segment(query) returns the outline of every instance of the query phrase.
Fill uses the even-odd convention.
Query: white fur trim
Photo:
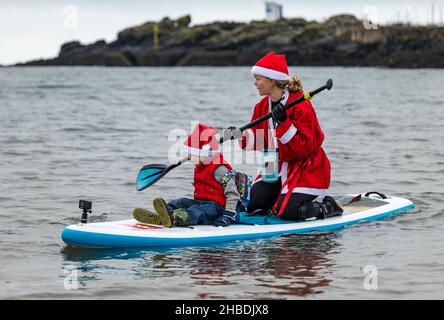
[[[291,125],[285,134],[280,138],[279,139],[283,145],[287,143],[296,135],[297,131],[296,127],[293,125]]]
[[[282,185],[286,182],[287,178],[288,164],[288,162],[284,161],[283,161],[281,166],[281,170],[279,174],[280,178],[281,176]]]
[[[184,145],[182,145],[182,151],[183,151],[189,154],[198,156],[203,157],[211,157],[218,153],[220,151],[218,150],[204,150],[196,148],[194,148]]]
[[[265,68],[257,66],[253,66],[251,71],[253,75],[258,75],[266,77],[271,79],[278,80],[290,80],[289,75],[286,74],[281,72],[270,69]]]
[[[255,141],[254,131],[252,129],[248,129],[247,132],[247,137],[246,139],[247,141],[245,149],[246,151],[250,151],[254,149],[254,145]]]
[[[321,196],[325,196],[329,194],[329,189],[319,189],[315,188],[299,187],[295,187],[292,192],[293,193],[300,193],[312,195]],[[288,193],[288,188],[287,191]]]
[[[315,188],[299,187],[295,187],[292,192],[293,193],[302,193],[312,195],[320,196],[324,196],[329,194],[329,189],[319,189]],[[282,185],[284,185],[287,179],[288,169],[288,162],[283,162],[282,165],[280,174],[281,176]],[[281,194],[284,194],[288,193],[288,185],[287,185],[281,190]]]
[[[268,129],[269,127],[268,134],[268,140],[269,142],[268,149],[276,149],[278,146],[274,127],[272,118],[269,118],[268,121]]]
[[[277,148],[278,146],[277,140],[274,127],[273,120],[274,119],[270,118],[268,120],[269,133],[271,133],[271,139],[268,140],[272,143],[270,143],[269,148]],[[283,98],[281,101],[281,102],[284,106],[287,102],[289,97],[289,92],[288,88],[285,88]],[[272,103],[270,98],[268,99],[269,105],[269,110],[271,113],[272,107]]]

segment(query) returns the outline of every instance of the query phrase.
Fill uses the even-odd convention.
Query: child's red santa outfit
[[[193,199],[185,198],[176,199],[167,203],[161,199],[154,199],[154,205],[158,215],[164,217],[169,215],[172,221],[167,222],[168,226],[172,225],[181,226],[186,225],[209,224],[213,224],[217,226],[226,226],[239,220],[238,212],[236,211],[238,203],[241,199],[234,179],[226,179],[233,172],[231,167],[223,158],[220,152],[216,135],[218,133],[217,129],[198,124],[192,133],[182,145],[182,150],[189,155],[199,156],[200,160],[199,164],[195,164],[194,175],[194,195]]]
[[[231,166],[224,160],[218,148],[218,142],[216,136],[218,132],[217,129],[198,124],[193,132],[183,144],[181,149],[186,153],[204,158],[203,162],[195,166],[194,173],[194,199],[199,200],[213,201],[225,208],[226,200],[223,187],[219,181],[215,180],[214,173],[218,167],[222,165],[227,167],[229,171],[232,170]]]

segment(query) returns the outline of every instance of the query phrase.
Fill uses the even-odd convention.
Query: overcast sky
[[[218,20],[231,21],[247,21],[264,19],[265,15],[264,0],[167,0],[161,1],[143,0],[69,0],[30,0],[8,1],[0,0],[0,64],[7,64],[57,56],[61,44],[67,41],[77,40],[87,44],[103,38],[107,41],[115,40],[117,31],[149,21],[156,21],[166,16],[174,19],[187,14],[192,15],[192,24],[199,24]],[[343,13],[351,13],[362,19],[371,6],[376,9],[379,22],[384,23],[394,22],[398,19],[404,21],[408,18],[412,21],[425,24],[431,21],[432,3],[434,3],[435,13],[434,21],[439,22],[444,10],[444,0],[429,1],[425,0],[346,0],[342,1],[322,0],[278,0],[276,2],[282,4],[284,17],[303,17],[307,19],[321,21],[333,15]]]

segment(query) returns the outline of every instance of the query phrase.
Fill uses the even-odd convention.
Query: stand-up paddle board
[[[82,223],[66,227],[62,233],[62,238],[65,243],[72,246],[83,247],[108,248],[127,247],[191,246],[203,244],[268,237],[285,234],[301,233],[339,229],[355,223],[380,219],[414,208],[413,202],[403,198],[381,195],[370,193],[355,197],[351,195],[333,197],[341,204],[344,211],[342,215],[325,219],[313,220],[306,220],[301,222],[287,221],[271,216],[249,216],[245,213],[241,213],[241,224],[233,224],[227,227],[217,227],[210,225],[198,225],[184,228],[180,227],[167,228],[157,225],[152,225],[140,223],[133,219],[120,221],[95,223]]]

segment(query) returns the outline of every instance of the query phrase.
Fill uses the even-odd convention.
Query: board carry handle
[[[387,197],[382,193],[374,191],[370,192],[368,192],[363,196],[368,197],[370,196],[368,195],[375,194],[382,198],[383,199],[387,199]]]

